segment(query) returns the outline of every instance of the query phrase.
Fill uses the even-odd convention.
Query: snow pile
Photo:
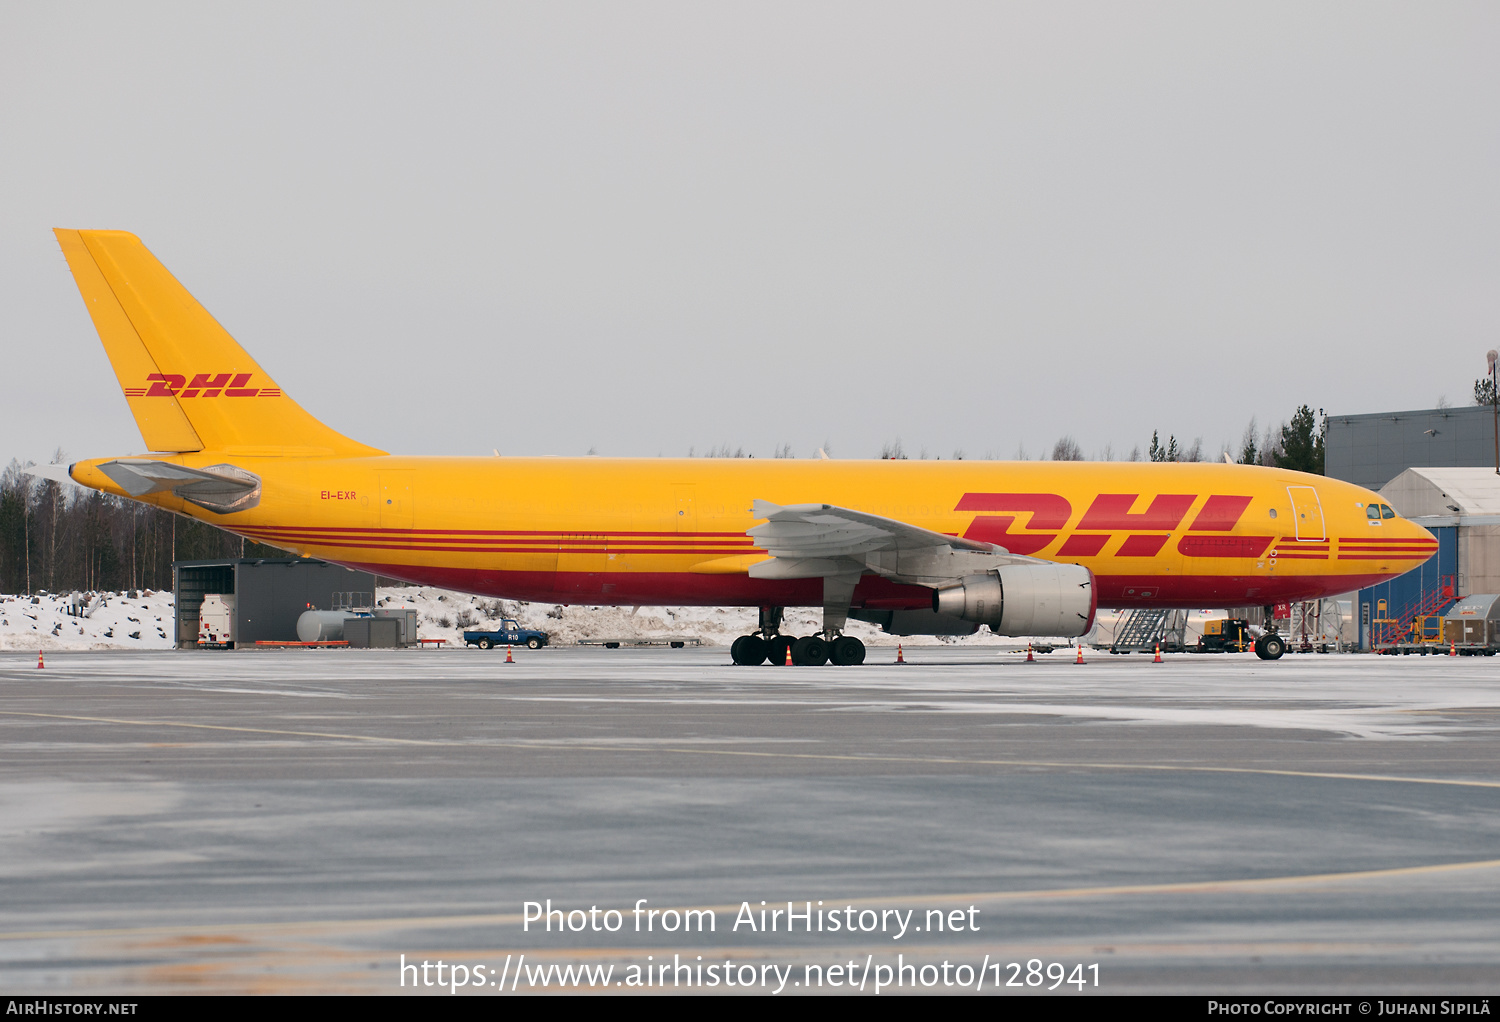
[[[32,596],[0,596],[0,649],[44,650],[109,648],[171,649],[174,607],[172,593],[143,590],[126,592],[54,594],[42,592]]]

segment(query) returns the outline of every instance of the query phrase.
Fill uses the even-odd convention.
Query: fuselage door
[[[690,484],[675,484],[673,488],[675,499],[675,513],[673,517],[676,532],[696,532],[698,528],[695,501],[695,487]]]
[[[409,469],[378,472],[380,488],[379,511],[381,528],[411,528],[414,520],[414,511],[412,495],[412,480],[415,473]]]
[[[1300,541],[1322,541],[1326,539],[1326,530],[1320,502],[1315,488],[1310,486],[1289,486],[1287,489],[1291,499],[1296,526],[1296,539]]]

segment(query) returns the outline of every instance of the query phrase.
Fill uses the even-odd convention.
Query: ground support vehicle
[[[536,649],[549,644],[549,637],[547,633],[536,630],[522,628],[514,619],[503,619],[501,628],[497,630],[466,630],[463,634],[464,644],[472,646],[477,646],[481,649],[488,649],[499,646],[524,645],[531,649]]]
[[[1213,653],[1230,652],[1242,652],[1252,647],[1254,640],[1250,633],[1248,620],[1243,619],[1225,618],[1204,621],[1203,632],[1197,646],[1197,652]]]

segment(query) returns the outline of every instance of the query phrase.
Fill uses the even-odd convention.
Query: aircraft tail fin
[[[57,229],[55,233],[149,450],[165,452],[220,451],[246,456],[370,456],[386,453],[355,441],[324,425],[283,394],[277,384],[189,293],[134,235],[125,232]]]

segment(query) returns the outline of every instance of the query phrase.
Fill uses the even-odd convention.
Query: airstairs
[[[1116,629],[1110,652],[1121,653],[1151,651],[1165,638],[1170,611],[1163,609],[1133,609]]]

